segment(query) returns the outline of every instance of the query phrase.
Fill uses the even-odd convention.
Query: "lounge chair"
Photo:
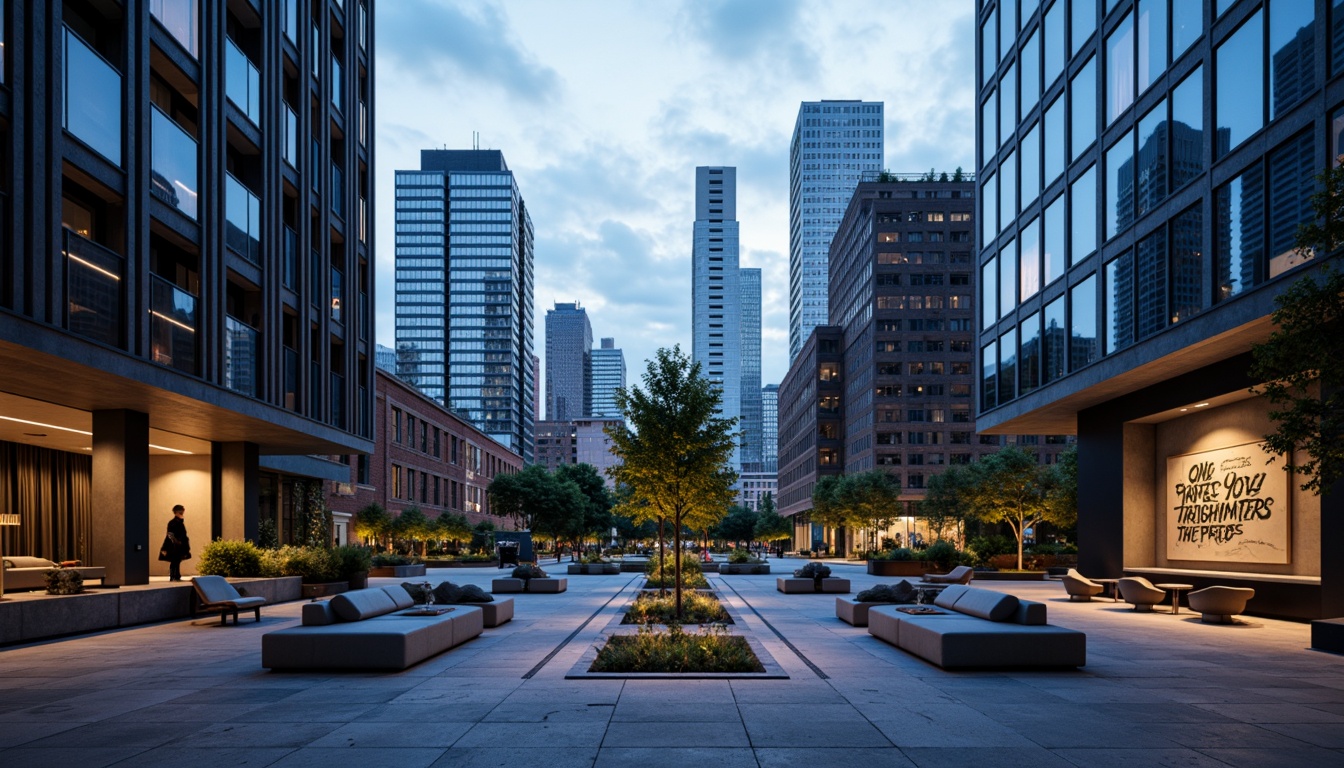
[[[1211,586],[1204,589],[1190,592],[1187,597],[1190,608],[1201,613],[1201,621],[1208,623],[1233,623],[1233,616],[1244,612],[1248,601],[1256,595],[1254,589],[1223,586]]]
[[[1090,601],[1092,597],[1102,593],[1105,586],[1092,581],[1083,576],[1075,569],[1069,568],[1062,578],[1062,582],[1071,601],[1075,600],[1085,602]]]
[[[235,626],[238,622],[239,610],[254,610],[256,622],[260,622],[260,609],[266,602],[265,598],[257,596],[244,596],[221,576],[195,576],[192,581],[199,607],[206,610],[219,610],[221,614],[221,626],[227,625],[228,616],[232,614]],[[197,606],[193,606],[193,616]]]
[[[925,583],[940,584],[960,584],[965,585],[970,583],[974,575],[974,571],[971,567],[962,565],[954,568],[946,574],[924,574],[922,581]]]
[[[1119,579],[1117,586],[1121,596],[1124,600],[1134,606],[1134,610],[1140,612],[1153,612],[1153,606],[1162,602],[1166,595],[1165,591],[1156,587],[1144,577],[1127,577]]]

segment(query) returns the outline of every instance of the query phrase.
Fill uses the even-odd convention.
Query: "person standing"
[[[167,533],[159,555],[160,560],[169,562],[170,566],[169,581],[181,581],[180,561],[191,558],[189,539],[184,522],[185,507],[179,504],[172,507],[173,517],[167,524]]]

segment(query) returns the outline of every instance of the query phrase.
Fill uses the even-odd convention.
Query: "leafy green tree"
[[[960,490],[960,496],[969,514],[986,521],[1007,523],[1017,540],[1018,569],[1022,569],[1025,531],[1043,522],[1070,527],[1076,520],[1076,507],[1071,510],[1056,500],[1061,491],[1059,475],[1053,467],[1039,465],[1033,455],[1016,446],[1009,446],[968,466],[968,480]]]
[[[612,526],[611,510],[613,502],[605,481],[593,465],[585,463],[560,465],[554,473],[558,479],[574,483],[585,499],[580,513],[571,520],[569,535],[576,540],[580,549],[587,537],[595,535],[599,536]]]
[[[443,511],[435,521],[435,536],[458,545],[463,541],[468,541],[472,538],[474,530],[467,518],[461,514]]]
[[[767,492],[761,499],[754,535],[756,539],[767,542],[773,542],[791,539],[794,533],[794,526],[792,520],[783,516],[778,513],[773,499],[773,495]]]
[[[735,420],[715,415],[721,401],[720,393],[701,372],[701,367],[676,348],[660,348],[642,376],[643,387],[621,388],[614,397],[626,421],[606,428],[621,463],[608,470],[615,481],[631,489],[627,508],[672,524],[676,551],[680,556],[683,525],[707,528],[723,516],[733,499],[737,474],[729,465],[736,443]],[[681,557],[677,557],[674,577],[675,608],[678,619],[683,616]]]
[[[899,478],[878,468],[846,476],[841,481],[836,493],[836,501],[842,509],[846,523],[856,528],[866,529],[874,539],[878,532],[887,529],[898,514],[901,489]],[[868,548],[876,548],[875,539]]]
[[[754,539],[758,514],[752,509],[742,506],[733,506],[725,517],[714,527],[714,533],[718,539],[733,543],[744,542],[748,544]]]
[[[390,533],[392,520],[384,508],[378,503],[374,502],[359,510],[354,517],[354,533],[366,543],[377,542],[381,545],[386,536]]]
[[[588,500],[575,483],[548,473],[543,469],[532,489],[532,502],[535,506],[535,512],[532,516],[532,530],[535,535],[551,538],[555,544],[554,549],[558,562],[560,558],[559,542],[569,537],[583,519]]]
[[[413,550],[419,543],[421,557],[425,556],[428,540],[434,536],[435,528],[434,521],[430,520],[419,507],[413,506],[403,509],[397,517],[392,521],[392,530],[394,536],[411,541]]]
[[[531,464],[518,473],[497,475],[487,488],[493,514],[512,519],[520,530],[534,530],[535,517],[546,514],[545,506],[552,491],[553,478],[543,465]]]
[[[811,522],[833,528],[845,525],[848,517],[840,498],[840,493],[844,479],[842,475],[827,475],[819,478],[814,485],[812,496],[812,508],[808,515]]]
[[[950,528],[955,533],[964,526],[966,512],[962,500],[963,489],[970,478],[968,467],[959,466],[948,466],[944,471],[927,478],[925,497],[918,503],[918,512],[924,518],[935,538],[942,540]]]

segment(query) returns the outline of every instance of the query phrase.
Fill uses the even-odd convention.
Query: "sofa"
[[[402,670],[481,635],[483,628],[482,609],[462,605],[433,607],[447,612],[436,615],[412,615],[422,609],[400,585],[349,591],[326,600],[303,605],[301,625],[266,633],[262,638],[262,666],[269,669],[373,669]]]
[[[37,557],[9,555],[3,558],[4,577],[3,582],[5,591],[46,589],[45,573],[50,570],[62,568],[59,564],[48,559]],[[85,581],[96,579],[101,581],[105,579],[105,567],[96,567],[73,566],[68,569],[78,571]]]
[[[889,605],[872,606],[868,612],[868,632],[874,636],[943,668],[1078,667],[1086,664],[1086,635],[1082,632],[1047,624],[1046,604],[1020,599],[1013,595],[962,585],[950,585],[934,600],[934,607],[943,612],[937,614],[913,615],[900,611],[903,606]]]

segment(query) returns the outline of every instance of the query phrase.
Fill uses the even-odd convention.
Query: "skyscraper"
[[[790,147],[789,354],[792,362],[814,326],[828,323],[828,253],[831,241],[862,172],[881,170],[884,164],[883,102],[825,100],[801,103]]]
[[[620,417],[621,413],[615,402],[615,392],[626,386],[626,366],[622,350],[614,347],[614,338],[605,337],[600,340],[600,348],[592,350],[592,357],[590,384],[590,397],[589,416],[598,417]]]
[[[766,473],[776,473],[778,464],[778,402],[779,384],[767,384],[761,390],[762,412],[762,471]]]
[[[696,168],[696,217],[693,228],[692,266],[693,270],[693,334],[692,359],[701,364],[702,372],[721,391],[722,403],[718,414],[729,419],[741,416],[741,327],[739,251],[739,224],[736,220],[736,169],[732,167],[703,167]],[[740,461],[739,452],[735,451],[732,463],[736,468]]]
[[[588,414],[587,402],[588,397],[592,347],[592,329],[586,311],[577,302],[569,303],[557,303],[546,314],[546,374],[545,378],[546,408],[545,418],[549,421],[568,421]]]
[[[761,299],[762,295],[761,272],[760,268],[744,268],[739,271],[739,303],[741,322],[740,354],[741,358],[741,398],[739,430],[741,434],[741,464],[744,470],[761,473],[763,456],[761,381]]]
[[[468,420],[502,444],[531,460],[534,404],[533,325],[533,230],[530,216],[513,175],[499,150],[422,150],[420,171],[396,171],[396,340],[399,375]]]

